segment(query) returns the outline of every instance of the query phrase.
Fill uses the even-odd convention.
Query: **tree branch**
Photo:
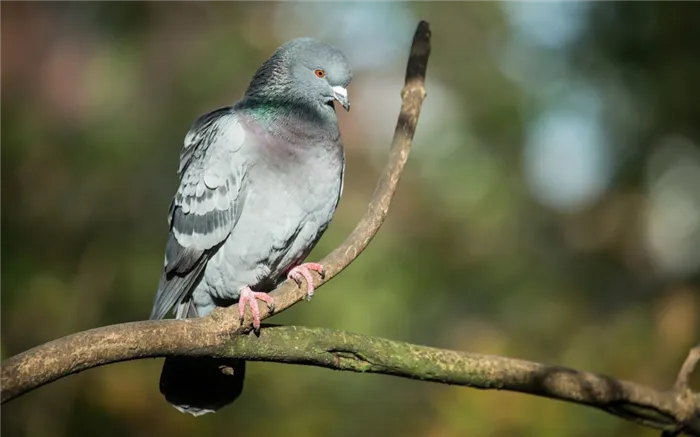
[[[663,430],[665,435],[676,435],[681,432],[700,437],[700,394],[692,392],[688,386],[689,377],[700,358],[700,346],[692,350],[680,371],[674,388],[669,391],[659,391],[631,382],[555,366],[502,357],[444,350],[331,330],[296,327],[264,326],[257,338],[250,334],[250,314],[241,325],[235,307],[218,309],[209,316],[197,319],[148,321],[119,324],[77,333],[42,345],[7,359],[0,370],[3,403],[50,382],[87,369],[111,363],[150,357],[181,356],[210,356],[309,365],[348,371],[376,373],[475,388],[513,391],[590,406],[641,424]],[[345,242],[322,261],[327,271],[325,280],[316,279],[315,285],[319,287],[342,271],[365,249],[383,222],[408,156],[425,92],[424,81],[430,49],[430,31],[427,23],[421,21],[414,37],[402,98],[402,105],[393,140],[388,163],[374,193],[366,214]],[[273,292],[278,313],[305,298],[305,290],[288,281]],[[261,319],[271,315],[264,309]]]

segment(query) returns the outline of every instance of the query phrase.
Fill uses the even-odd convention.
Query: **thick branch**
[[[76,373],[89,367],[137,358],[177,355],[231,357],[249,360],[301,364],[355,372],[386,374],[407,378],[475,388],[513,391],[590,406],[631,421],[666,431],[673,436],[678,431],[700,437],[700,394],[684,390],[658,391],[636,383],[561,367],[503,357],[439,349],[338,331],[290,326],[263,326],[259,337],[252,334],[245,335],[215,336],[202,331],[189,322],[159,321],[120,325],[92,330],[79,334],[81,342],[76,344],[74,338],[68,337],[56,341],[50,352],[59,353],[67,343],[89,355],[102,357],[99,362],[75,363],[68,373]],[[162,334],[170,336],[174,331],[182,337],[176,345]],[[139,330],[130,329],[135,325],[141,325]],[[49,368],[55,363],[47,362]]]
[[[222,339],[249,331],[251,325],[250,312],[241,325],[236,305],[225,309],[216,309],[210,316],[189,320],[145,321],[115,325],[82,332],[53,341],[12,357],[3,362],[0,377],[3,403],[43,385],[77,372],[109,363],[139,358],[189,354],[193,350],[221,343]],[[415,33],[408,62],[405,85],[402,91],[402,104],[389,155],[389,161],[379,181],[365,215],[345,242],[321,261],[326,271],[325,280],[316,277],[315,286],[319,287],[342,271],[365,249],[383,223],[408,156],[423,100],[426,94],[424,83],[430,49],[430,32],[428,23],[420,22]],[[288,281],[273,292],[276,314],[303,300],[307,292],[292,281]],[[264,305],[261,309],[261,319],[269,317],[269,312]]]
[[[206,351],[202,355],[236,356],[252,361],[270,361],[310,365],[355,372],[387,374],[407,378],[475,388],[513,391],[590,406],[643,425],[669,431],[680,431],[695,436],[700,436],[700,394],[691,392],[686,386],[683,391],[658,391],[636,383],[566,368],[504,357],[439,349],[338,331],[297,327],[270,326],[262,330],[259,339],[251,335],[232,337],[229,342]],[[688,370],[688,362],[697,362],[698,347],[691,351],[682,369]]]

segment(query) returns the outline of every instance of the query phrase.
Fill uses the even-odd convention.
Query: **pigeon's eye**
[[[325,76],[326,75],[324,70],[322,69],[316,69],[314,72],[317,77],[320,78],[324,78]]]

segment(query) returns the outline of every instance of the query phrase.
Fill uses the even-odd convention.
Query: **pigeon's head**
[[[333,109],[333,102],[337,101],[349,112],[350,105],[347,88],[353,77],[348,61],[342,52],[326,43],[310,38],[299,38],[290,41],[278,48],[256,73],[246,94],[248,96],[275,96],[281,99],[314,106],[319,105],[324,111]]]
[[[352,73],[346,57],[338,50],[320,41],[309,38],[300,38],[289,42],[280,48],[280,50],[289,50],[294,58],[291,68],[293,79],[292,86],[296,86],[311,98],[318,99],[320,103],[332,106],[335,99],[349,112],[350,104],[348,97],[347,87],[352,79]]]

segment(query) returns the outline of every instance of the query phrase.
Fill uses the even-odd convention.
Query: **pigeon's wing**
[[[245,142],[245,132],[232,108],[225,107],[204,115],[197,120],[186,136],[179,165],[180,185],[170,205],[168,220],[170,227],[170,234],[166,245],[165,264],[150,318],[161,319],[175,304],[182,304],[177,313],[178,318],[196,316],[196,312],[187,299],[202,275],[208,259],[225,241],[239,218],[243,200],[242,190],[247,167],[245,154],[240,152]]]

